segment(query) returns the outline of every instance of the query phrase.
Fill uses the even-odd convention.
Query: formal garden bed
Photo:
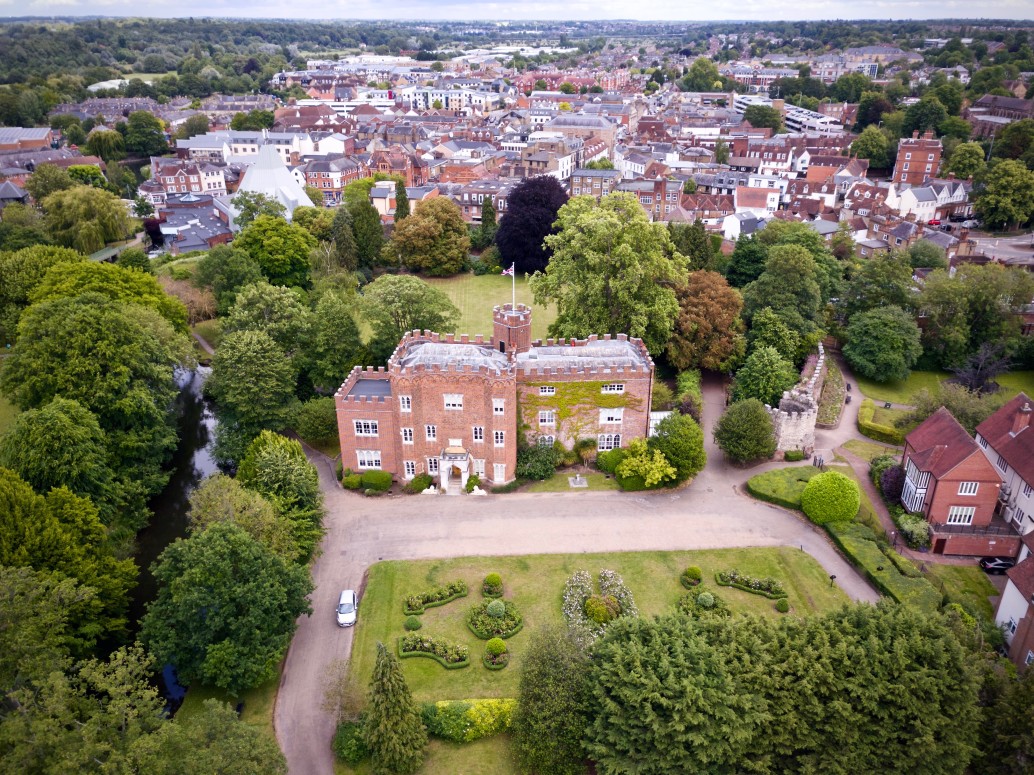
[[[731,587],[747,592],[763,596],[773,600],[787,597],[787,593],[780,581],[770,578],[756,578],[743,574],[733,569],[726,571],[720,571],[715,574],[716,583],[720,586]]]
[[[502,578],[500,574],[496,573],[488,573],[482,583],[481,592],[484,597],[493,599],[502,597],[504,593]]]
[[[425,657],[437,661],[447,669],[459,669],[470,665],[468,646],[448,643],[442,640],[414,633],[409,633],[398,638],[398,653],[400,658]]]
[[[403,610],[406,615],[420,615],[428,608],[442,606],[459,598],[467,596],[468,592],[467,584],[460,579],[451,583],[433,588],[424,592],[406,597],[403,603]]]
[[[817,423],[818,427],[835,428],[839,423],[841,414],[845,405],[845,398],[846,394],[845,383],[842,373],[834,360],[827,358],[825,362],[827,371],[820,395],[817,416]]]
[[[470,630],[480,639],[487,640],[494,638],[507,639],[517,634],[523,628],[523,619],[517,607],[513,602],[500,599],[494,599],[477,604],[471,608],[467,615],[467,624]]]
[[[695,619],[704,616],[712,616],[727,617],[733,613],[724,599],[716,593],[702,585],[696,589],[689,592],[681,597],[675,606],[680,612],[685,613]]]
[[[615,619],[623,616],[632,617],[638,616],[638,610],[631,592],[626,586],[620,575],[611,570],[600,571],[598,578],[598,592],[588,571],[580,570],[570,577],[564,587],[562,611],[573,639],[586,645],[592,643],[604,632],[606,625]]]

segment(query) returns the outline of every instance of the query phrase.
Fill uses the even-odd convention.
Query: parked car
[[[336,611],[336,618],[338,626],[343,627],[353,626],[356,622],[357,616],[358,600],[355,591],[351,590],[343,590],[339,598],[339,602]]]
[[[990,574],[1002,574],[1012,567],[1016,564],[1015,558],[1007,557],[984,557],[979,562],[980,567],[986,572]]]
[[[941,220],[936,218],[928,221],[928,225],[933,226],[940,226],[941,224]]]
[[[981,227],[981,221],[971,219],[963,221],[962,227],[968,229],[975,229]]]

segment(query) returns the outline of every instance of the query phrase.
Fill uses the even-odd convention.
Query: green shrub
[[[535,444],[530,446],[525,446],[518,449],[516,473],[519,478],[535,480],[546,480],[555,474],[558,461],[556,452],[552,446]]]
[[[469,666],[469,651],[466,645],[452,644],[427,636],[414,633],[408,633],[398,638],[398,652],[400,658],[425,657],[433,659],[449,669],[456,669]]]
[[[474,699],[476,700],[444,701],[423,704],[421,711],[421,717],[430,735],[456,743],[465,743],[504,732],[508,730],[517,704],[515,699]]]
[[[789,467],[770,471],[749,478],[746,485],[748,492],[755,498],[788,508],[801,509],[801,496],[808,482],[820,473],[819,469],[812,467]]]
[[[858,512],[860,504],[860,492],[856,482],[842,473],[835,471],[826,471],[810,478],[801,496],[801,508],[811,521],[821,525],[831,522],[851,520]]]
[[[491,598],[498,598],[502,596],[503,590],[502,577],[497,573],[490,573],[484,579],[482,585],[482,592],[483,596]]]
[[[693,369],[683,371],[679,372],[676,378],[676,394],[678,399],[683,400],[687,395],[695,398],[698,402],[702,403],[702,395],[701,374],[699,370]]]
[[[474,605],[467,614],[467,626],[479,639],[486,640],[495,637],[506,639],[518,633],[523,628],[523,619],[516,605],[510,601],[492,600]],[[496,616],[490,613],[488,609],[498,610],[497,605],[503,607],[503,616]]]
[[[362,486],[367,489],[382,492],[389,490],[392,484],[392,475],[390,472],[378,470],[370,470],[363,473],[361,479]]]
[[[344,488],[352,490],[359,490],[362,486],[362,476],[359,474],[346,474],[342,479],[342,484]]]
[[[497,637],[488,640],[486,643],[486,652],[491,656],[498,656],[507,652],[507,645],[503,639]]]
[[[714,607],[715,601],[714,594],[707,592],[702,592],[697,595],[696,601],[698,606],[705,609],[710,609]]]
[[[702,570],[697,566],[689,566],[683,571],[683,576],[690,580],[699,582],[702,578]]]
[[[805,454],[803,450],[796,449],[794,450],[789,450],[784,453],[784,460],[788,462],[798,462],[805,459]]]
[[[667,411],[671,409],[674,403],[675,397],[673,392],[669,386],[665,382],[655,379],[653,385],[651,405],[651,411]]]
[[[502,585],[502,579],[499,573],[494,572],[486,575],[484,579],[485,585],[489,585],[494,587],[498,587]]]
[[[444,605],[453,600],[468,595],[467,584],[461,579],[448,584],[439,586],[420,593],[408,596],[404,601],[404,614],[421,614],[425,608]]]
[[[930,539],[929,524],[922,515],[906,514],[895,519],[900,535],[912,550],[930,546]]]
[[[880,485],[883,472],[899,464],[898,458],[893,455],[887,454],[875,457],[870,461],[869,474],[871,480],[875,486],[879,487]]]
[[[408,494],[419,494],[433,485],[434,481],[432,476],[425,473],[417,475],[406,484],[402,489]]]
[[[753,594],[757,594],[774,599],[787,596],[782,583],[775,579],[769,578],[757,578],[749,576],[734,569],[716,573],[716,582],[721,586],[730,586]]]
[[[340,483],[344,475],[344,471],[341,460],[337,460],[335,469],[336,477]]]
[[[324,444],[332,442],[338,438],[338,432],[335,403],[333,397],[328,396],[311,399],[300,406],[295,419],[295,429],[305,441],[316,444]]]
[[[691,591],[683,595],[676,604],[676,608],[681,612],[689,614],[694,619],[704,616],[714,616],[725,617],[730,616],[731,612],[723,599],[719,595],[698,586],[697,591]]]
[[[469,494],[473,492],[474,488],[479,486],[481,482],[479,475],[475,473],[470,475],[464,487],[465,492]]]
[[[884,443],[899,446],[904,443],[904,432],[891,426],[876,423],[874,419],[876,407],[873,401],[865,398],[859,408],[857,426],[860,433],[869,438]]]
[[[775,604],[775,608],[778,612],[783,613],[787,613],[790,607],[787,598],[779,598]]]
[[[506,612],[505,603],[501,600],[493,600],[488,603],[485,610],[488,615],[499,620],[504,617]]]
[[[407,631],[415,631],[421,629],[422,623],[418,616],[411,615],[406,617],[403,627]]]
[[[369,757],[369,752],[362,734],[362,722],[345,721],[338,724],[332,743],[332,748],[337,758],[350,765],[357,765]]]
[[[573,451],[577,456],[581,463],[586,464],[596,457],[597,440],[593,438],[583,438],[576,441],[573,447]]]
[[[613,450],[602,452],[597,455],[596,462],[598,468],[602,471],[609,474],[615,474],[617,468],[624,460],[628,453],[626,448],[619,448]]]
[[[597,624],[605,624],[612,621],[620,615],[621,610],[620,605],[614,597],[594,594],[585,600],[584,609],[586,615],[589,619]]]

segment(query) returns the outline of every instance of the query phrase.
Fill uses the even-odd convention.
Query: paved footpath
[[[460,556],[793,546],[811,554],[852,600],[876,602],[878,594],[836,551],[823,532],[792,513],[752,499],[737,489],[751,475],[786,463],[771,463],[746,470],[725,463],[713,442],[711,425],[724,409],[724,398],[718,381],[705,381],[705,441],[710,463],[691,485],[678,491],[642,495],[607,492],[583,492],[555,494],[516,494],[482,497],[410,496],[370,499],[339,489],[327,458],[317,459],[328,511],[323,552],[314,565],[313,616],[301,618],[285,663],[274,714],[277,738],[287,758],[290,775],[333,775],[333,758],[330,745],[335,719],[320,707],[331,665],[350,656],[354,630],[338,629],[332,612],[341,588],[360,588],[367,569],[378,560],[440,558]],[[829,432],[835,438],[853,426],[846,416],[840,433]]]

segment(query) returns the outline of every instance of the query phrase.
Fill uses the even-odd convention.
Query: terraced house
[[[531,341],[531,311],[527,306],[506,304],[494,309],[492,338],[415,331],[404,336],[385,368],[353,370],[335,396],[342,464],[354,470],[381,469],[407,480],[423,472],[437,478],[443,491],[458,491],[473,473],[494,486],[515,479],[518,443],[551,444],[558,441],[569,448],[579,439],[592,438],[600,451],[620,447],[648,434],[654,365],[642,341],[622,334],[576,340]]]

